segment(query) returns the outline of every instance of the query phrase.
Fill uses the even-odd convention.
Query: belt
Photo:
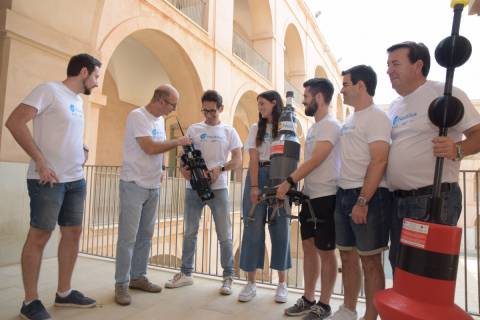
[[[414,197],[419,196],[432,195],[433,193],[433,185],[429,185],[431,186],[420,187],[422,188],[411,190],[398,190],[394,191],[394,195],[397,197],[402,197],[400,198],[409,197]],[[449,192],[452,188],[455,183],[442,183],[440,189],[441,192]]]
[[[270,161],[259,161],[259,167],[265,167],[270,166]]]

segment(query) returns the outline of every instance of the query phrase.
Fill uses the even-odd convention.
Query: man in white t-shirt
[[[378,314],[373,303],[374,293],[385,288],[385,278],[382,265],[382,254],[388,247],[389,226],[392,207],[392,195],[386,186],[384,174],[388,159],[391,130],[389,117],[373,102],[377,81],[376,73],[370,66],[359,65],[343,72],[343,87],[341,91],[345,103],[353,107],[355,112],[346,119],[341,131],[340,142],[340,158],[341,162],[335,216],[336,245],[339,249],[342,263],[342,277],[344,288],[344,303],[332,317],[332,319],[357,320],[356,305],[361,286],[362,272],[365,280],[366,312],[362,319],[369,320],[377,319]]]
[[[67,69],[67,78],[62,82],[47,82],[36,87],[11,114],[5,125],[18,143],[31,158],[27,174],[27,184],[30,201],[30,227],[22,253],[22,273],[25,292],[25,298],[21,310],[21,316],[25,319],[51,319],[39,298],[37,288],[43,250],[57,224],[60,226],[61,237],[58,250],[59,270],[59,279],[55,301],[55,305],[62,306],[93,307],[97,304],[94,300],[71,288],[71,278],[77,255],[82,226],[85,194],[85,185],[83,166],[87,158],[88,148],[83,144],[84,124],[83,101],[79,94],[89,95],[92,89],[96,87],[101,65],[100,61],[87,54],[79,54],[70,59]],[[33,137],[26,125],[33,119]]]
[[[152,99],[146,106],[132,110],[127,117],[124,145],[124,155],[120,178],[120,212],[118,228],[118,237],[116,257],[115,284],[115,301],[121,305],[130,305],[131,297],[128,292],[128,287],[149,292],[161,292],[161,287],[150,282],[146,276],[148,260],[156,220],[163,161],[163,153],[180,146],[191,144],[191,139],[184,137],[172,140],[166,141],[164,117],[175,110],[179,97],[179,93],[173,86],[166,84],[155,89]]]
[[[436,156],[445,158],[443,168],[441,191],[443,202],[441,217],[445,224],[456,225],[462,209],[462,194],[458,184],[460,161],[463,157],[480,152],[480,116],[464,92],[454,87],[451,93],[463,103],[464,115],[459,123],[448,130],[448,137],[440,137],[438,128],[429,121],[428,108],[434,99],[444,94],[444,83],[427,80],[430,64],[430,57],[428,49],[423,43],[405,42],[388,47],[388,73],[393,88],[400,96],[391,103],[389,113],[392,124],[392,141],[387,172],[387,183],[394,192],[394,210],[392,220],[390,258],[393,271],[398,263],[400,234],[403,218],[408,217],[423,220],[430,220],[429,211]]]
[[[219,117],[224,108],[221,95],[213,90],[207,90],[201,98],[202,108],[201,110],[205,117],[204,121],[190,126],[187,131],[187,136],[191,138],[196,149],[200,150],[212,177],[211,188],[215,198],[203,202],[195,190],[187,183],[185,194],[184,218],[185,228],[182,252],[182,260],[181,271],[164,285],[168,288],[175,288],[193,284],[192,273],[194,269],[193,264],[196,247],[196,243],[200,220],[203,208],[206,204],[210,207],[215,224],[216,231],[220,246],[220,259],[223,270],[223,282],[219,292],[224,295],[231,295],[234,270],[233,269],[232,238],[230,214],[228,206],[228,178],[227,171],[239,168],[242,162],[241,148],[242,144],[238,134],[232,126],[222,123]],[[190,180],[191,174],[186,167],[182,167],[181,171],[186,180]],[[231,160],[227,161],[230,154]]]
[[[299,216],[302,245],[304,253],[304,271],[305,285],[304,294],[293,306],[286,309],[285,314],[291,316],[305,315],[303,319],[324,319],[331,315],[330,300],[336,280],[337,268],[335,253],[335,235],[334,220],[336,184],[338,169],[338,159],[335,147],[339,139],[340,129],[340,124],[329,112],[329,107],[334,90],[332,83],[326,78],[313,78],[304,83],[304,97],[305,115],[314,117],[315,123],[309,128],[305,143],[305,161],[277,188],[277,198],[283,199],[290,188],[296,185],[300,180],[304,179],[304,192],[310,199],[311,206],[314,212],[310,212],[310,206],[303,204]],[[321,283],[321,293],[319,301],[315,304],[315,288],[319,276]],[[316,224],[313,219],[313,214],[319,220]]]

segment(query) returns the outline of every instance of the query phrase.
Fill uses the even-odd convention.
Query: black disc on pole
[[[466,38],[462,36],[458,35],[452,35],[442,40],[437,46],[435,50],[435,58],[438,63],[443,67],[448,68],[453,68],[458,67],[464,64],[469,58],[472,52],[472,47],[470,41]]]
[[[464,114],[464,110],[462,102],[457,98],[453,96],[441,96],[433,100],[429,107],[428,114],[430,121],[438,127],[443,128],[448,128],[453,126],[459,123],[462,119]]]

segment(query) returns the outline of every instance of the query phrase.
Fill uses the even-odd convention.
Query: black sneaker
[[[35,300],[30,303],[31,304],[26,305],[23,302],[20,313],[20,317],[23,319],[32,320],[50,320],[51,318],[50,314],[49,314],[40,300]]]
[[[311,308],[311,307],[315,305],[315,301],[311,302],[307,301],[302,295],[302,297],[298,299],[296,303],[292,306],[286,309],[285,310],[285,314],[289,316],[298,316],[306,314],[310,312]]]
[[[63,298],[58,295],[58,292],[56,295],[55,302],[55,306],[64,307],[90,308],[96,306],[96,301],[83,295],[82,293],[76,290],[72,290],[70,294],[67,297]]]
[[[316,304],[312,306],[310,311],[307,315],[302,318],[304,320],[322,320],[328,318],[331,314],[331,310],[328,310],[321,306],[317,304]]]

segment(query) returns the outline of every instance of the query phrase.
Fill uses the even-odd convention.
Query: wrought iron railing
[[[248,41],[243,38],[238,34],[234,32],[233,35],[233,41],[232,50],[234,54],[245,62],[249,65],[261,75],[266,79],[270,79],[269,71],[270,67],[270,63],[249,44]]]
[[[118,184],[120,167],[94,166],[86,166],[87,194],[84,227],[81,243],[81,253],[111,258],[115,258],[119,204]],[[463,238],[457,278],[456,295],[456,303],[473,315],[479,315],[480,261],[480,242],[479,238],[480,222],[478,218],[480,213],[479,205],[480,171],[461,171],[459,181],[463,194],[463,210],[460,225],[463,229]],[[184,229],[183,215],[185,180],[178,176],[178,170],[174,168],[166,168],[169,175],[163,178],[158,208],[158,213],[152,245],[150,264],[172,269],[179,269],[181,262],[181,252]],[[195,257],[195,272],[208,275],[221,277],[222,273],[220,265],[220,249],[213,224],[213,220],[209,209],[205,208],[201,220]],[[230,214],[232,221],[232,229],[236,278],[245,279],[245,275],[239,268],[239,260],[243,228],[241,217],[241,201],[243,194],[243,186],[247,169],[240,169],[230,174],[229,181]],[[290,288],[303,289],[303,255],[298,220],[292,220],[291,229],[291,247],[293,267],[288,272],[287,280]],[[258,270],[257,278],[260,283],[273,284],[277,282],[276,274],[268,266],[269,262],[270,244],[267,238],[265,266],[263,270]],[[392,286],[392,274],[388,260],[388,251],[383,256],[387,287]],[[339,275],[334,291],[336,295],[343,295],[341,276]],[[298,208],[294,207],[293,214],[298,215]]]
[[[205,30],[209,29],[208,28],[208,0],[166,0],[169,2],[201,27]]]

